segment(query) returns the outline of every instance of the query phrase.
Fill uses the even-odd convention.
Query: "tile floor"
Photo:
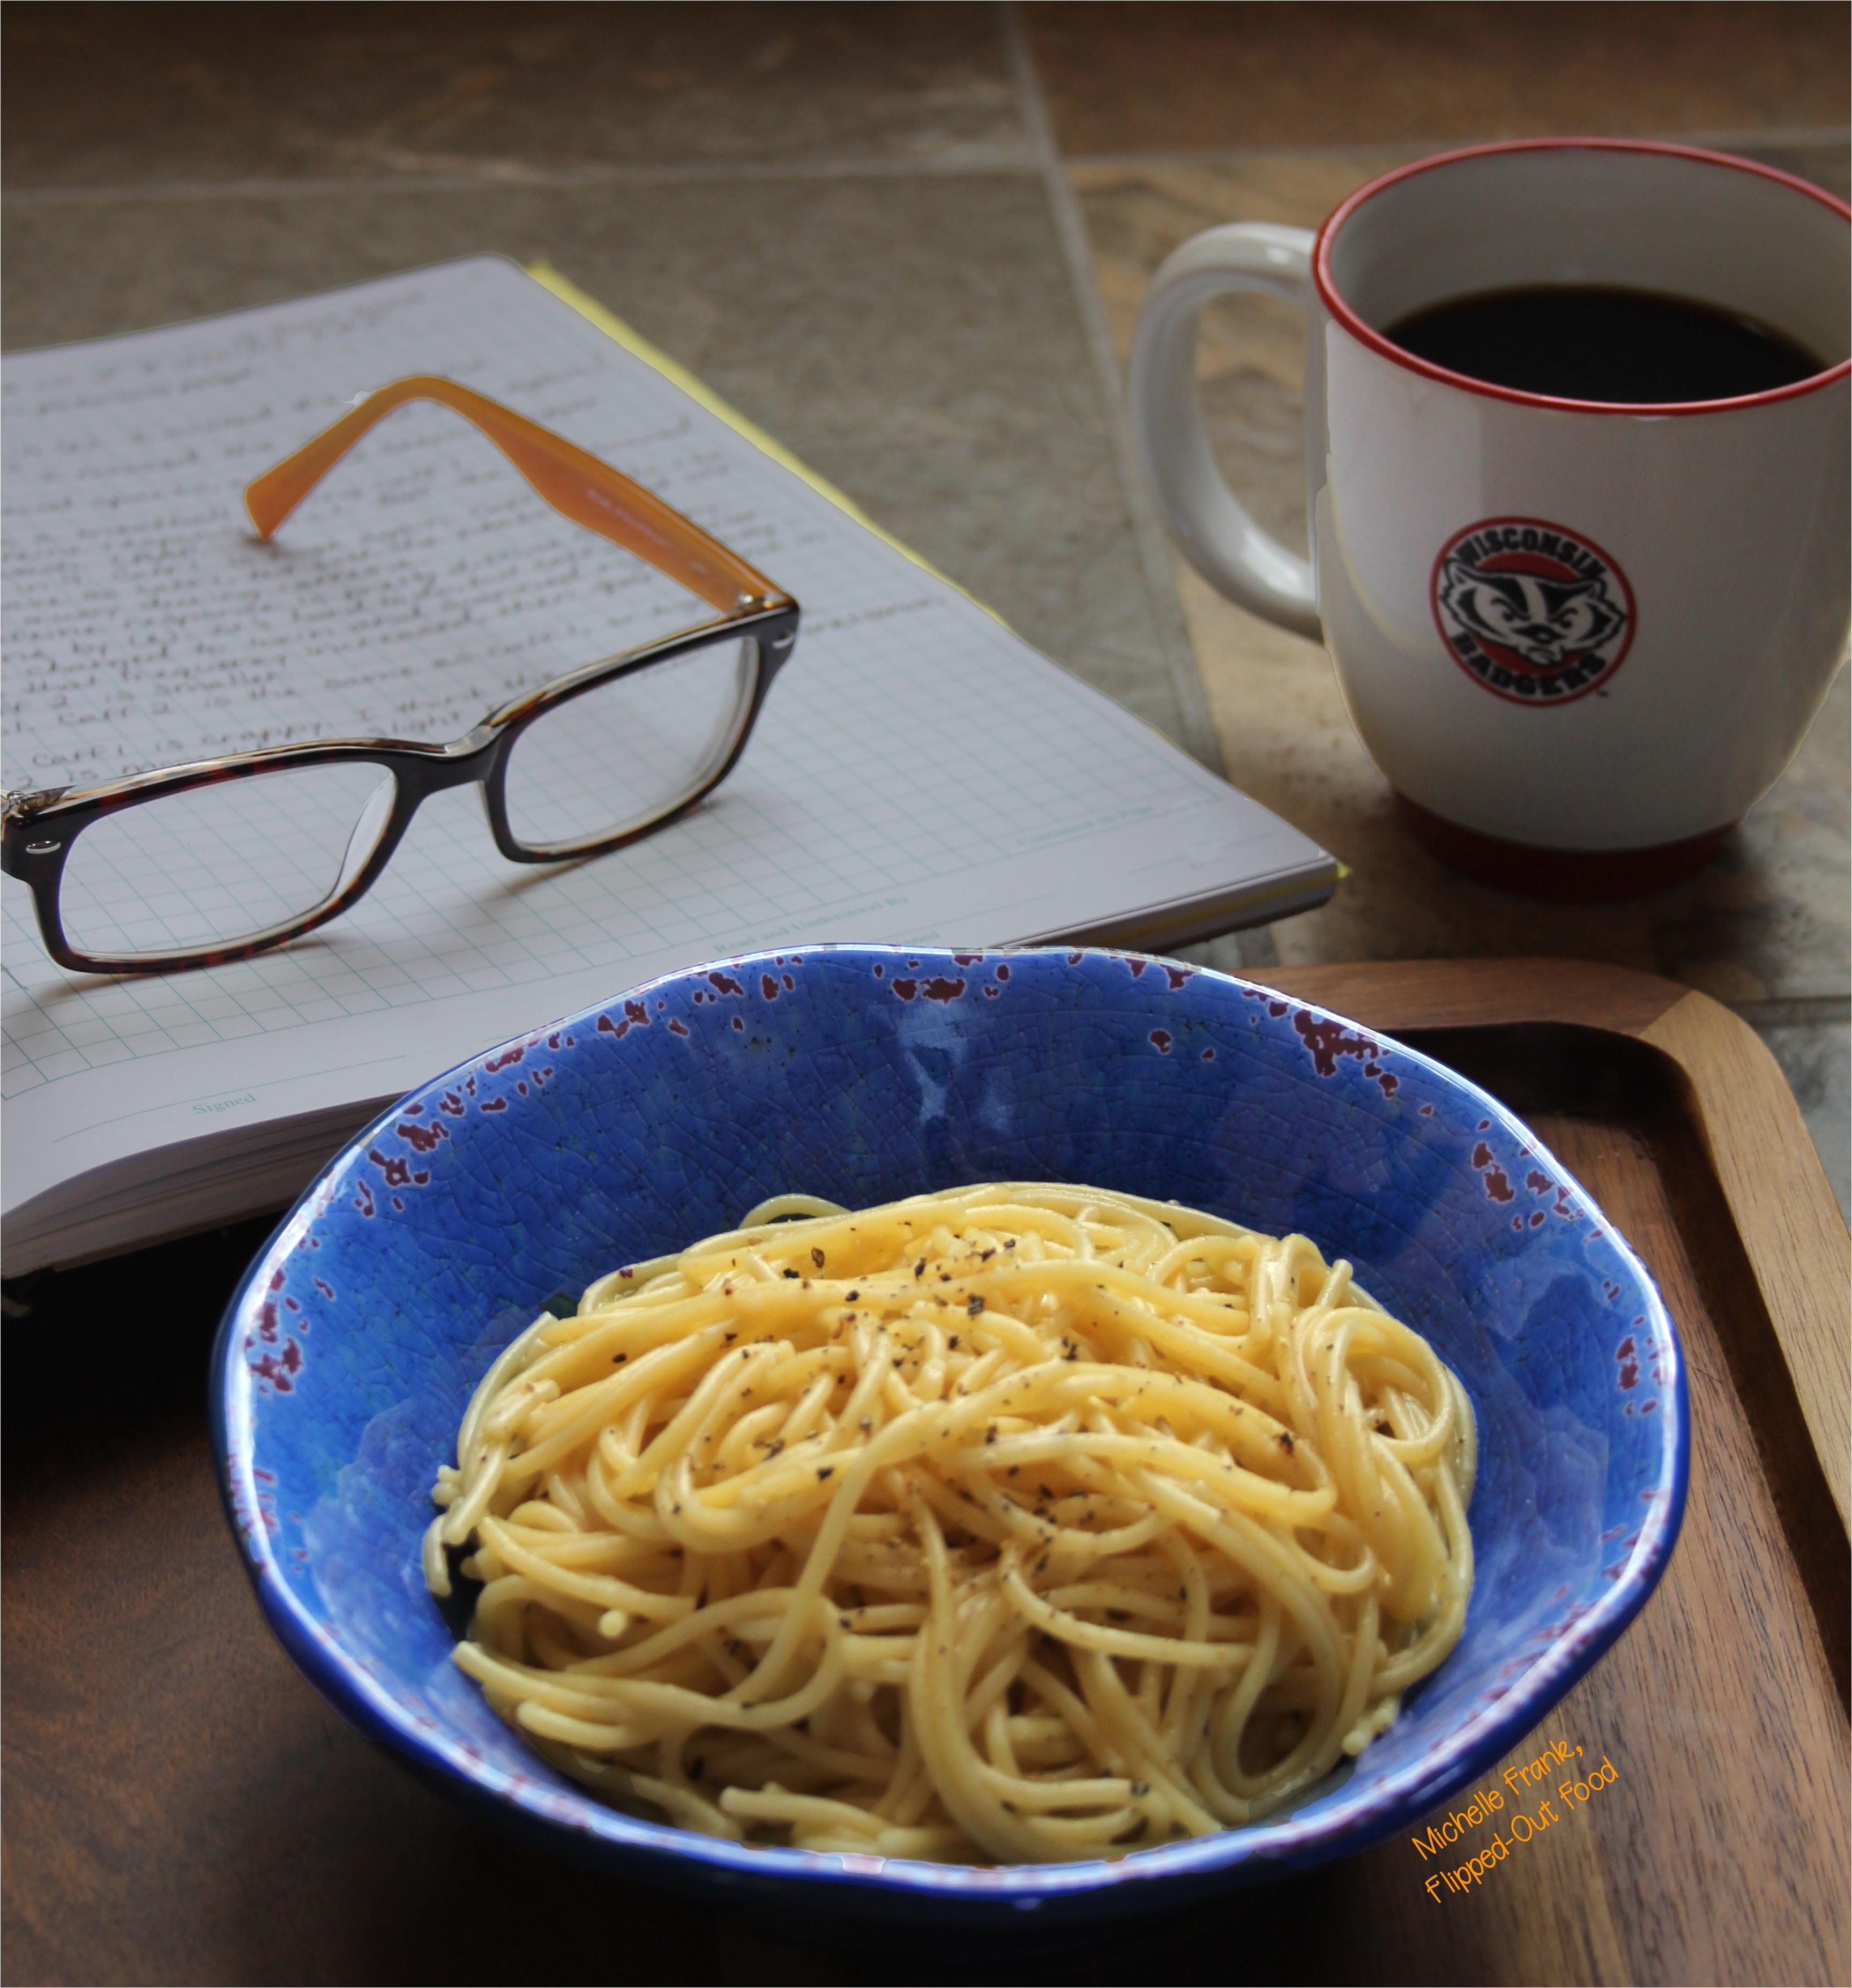
[[[1844,1205],[1848,1179],[1848,690],[1844,674],[1790,771],[1709,871],[1674,892],[1594,912],[1536,905],[1461,883],[1408,842],[1347,722],[1322,652],[1235,610],[1172,561],[1125,453],[1117,375],[1148,273],[1174,244],[1217,220],[1263,217],[1308,226],[1383,165],[1458,140],[1570,128],[1698,136],[1847,190],[1847,12],[1827,5],[9,5],[4,19],[5,343],[13,348],[160,323],[482,248],[548,259],[698,373],[1037,642],[1326,842],[1354,871],[1328,908],[1222,947],[1243,962],[1543,951],[1604,958],[1671,975],[1742,1007],[1789,1071]],[[1298,326],[1283,309],[1229,306],[1215,313],[1201,350],[1205,404],[1229,478],[1269,529],[1303,538]]]

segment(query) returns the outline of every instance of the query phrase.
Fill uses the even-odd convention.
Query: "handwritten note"
[[[698,617],[698,606],[667,580],[550,512],[487,442],[445,410],[415,405],[391,417],[334,471],[268,546],[255,542],[239,502],[244,484],[333,420],[363,390],[412,372],[442,372],[521,409],[657,490],[799,597],[804,628],[743,762],[712,801],[675,828],[610,859],[545,870],[505,863],[468,790],[428,801],[380,884],[354,911],[289,948],[232,968],[114,982],[65,975],[44,955],[25,888],[5,880],[5,1209],[12,1213],[92,1168],[198,1137],[214,1100],[252,1098],[228,1117],[272,1121],[397,1090],[495,1040],[664,969],[762,944],[878,938],[996,944],[1114,926],[1180,904],[1314,898],[1330,886],[1330,860],[914,564],[510,263],[482,257],[324,296],[151,333],[8,358],[3,388],[5,691],[0,761],[9,789],[42,789],[288,740],[333,737],[456,738],[517,691]]]

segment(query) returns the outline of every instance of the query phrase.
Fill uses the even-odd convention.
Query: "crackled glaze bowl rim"
[[[1660,1470],[1646,1519],[1607,1593],[1567,1627],[1511,1684],[1408,1763],[1346,1802],[1340,1788],[1313,1810],[1105,1861],[992,1867],[947,1865],[740,1844],[634,1818],[578,1790],[495,1767],[430,1718],[409,1711],[368,1673],[283,1579],[265,1529],[240,1520],[259,1506],[248,1368],[236,1356],[272,1274],[316,1226],[331,1184],[413,1100],[430,1097],[535,1033],[511,1038],[418,1086],[352,1138],[318,1175],[248,1269],[228,1305],[211,1358],[209,1401],[221,1497],[265,1617],[296,1666],[316,1691],[363,1733],[386,1743],[457,1796],[519,1811],[516,1819],[576,1838],[579,1854],[617,1863],[667,1858],[718,1878],[840,1888],[1021,1906],[1085,1898],[1115,1886],[1158,1882],[1165,1890],[1217,1876],[1284,1875],[1365,1849],[1424,1813],[1493,1764],[1583,1677],[1632,1621],[1664,1573],[1681,1525],[1688,1484],[1691,1435],[1685,1360],[1678,1335],[1650,1273],[1587,1191],[1513,1111],[1456,1071],[1394,1038],[1254,981],[1193,967],[1190,975],[1289,1005],[1316,1021],[1367,1035],[1381,1055],[1421,1070],[1551,1168],[1570,1202],[1600,1221],[1605,1238],[1632,1276],[1644,1324],[1661,1347]],[[735,972],[774,960],[769,951],[706,962],[660,975],[540,1030],[586,1027],[620,1002],[684,986],[718,969]],[[806,966],[836,958],[955,957],[948,948],[847,944],[804,948]],[[1045,948],[1007,952],[1011,965],[1141,958],[1117,949]]]

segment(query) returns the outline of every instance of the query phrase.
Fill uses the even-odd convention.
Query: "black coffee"
[[[1668,294],[1616,286],[1550,285],[1479,292],[1425,307],[1385,328],[1384,336],[1415,357],[1483,382],[1540,394],[1606,403],[1662,404],[1724,399],[1779,388],[1825,370],[1825,362],[1781,332],[1749,316]]]

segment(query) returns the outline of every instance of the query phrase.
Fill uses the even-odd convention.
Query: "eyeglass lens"
[[[710,643],[604,682],[551,708],[526,727],[511,746],[505,769],[505,801],[512,834],[525,848],[562,852],[645,826],[705,787],[724,765],[749,715],[755,681],[755,644],[735,637]]]
[[[397,786],[388,769],[369,762],[272,769],[161,796],[99,818],[75,839],[63,873],[59,908],[67,942],[82,954],[121,960],[233,946],[308,917],[348,887],[375,850],[391,816]],[[511,832],[525,849],[561,855],[647,825],[711,783],[736,744],[750,711],[755,676],[754,643],[734,636],[700,646],[600,685],[549,710],[520,732],[509,751],[504,787]]]
[[[376,848],[391,815],[396,783],[386,767],[367,762],[275,769],[164,796],[100,818],[76,837],[65,864],[59,905],[67,941],[78,951],[108,959],[231,946],[308,915],[349,885]]]

